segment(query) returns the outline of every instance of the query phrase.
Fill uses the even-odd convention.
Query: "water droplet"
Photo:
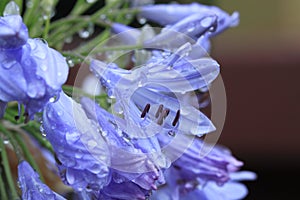
[[[95,0],[86,0],[87,3],[95,3],[97,1]]]
[[[49,102],[53,103],[54,102],[56,101],[57,97],[55,95],[53,98],[52,96],[49,100]]]
[[[6,145],[10,143],[11,142],[7,139],[6,139],[2,141],[4,142],[3,143]]]
[[[89,170],[93,173],[97,174],[101,172],[102,171],[102,167],[98,164],[96,164],[92,165],[90,168],[89,166]]]
[[[46,71],[48,69],[47,65],[42,64],[40,67],[43,71]]]
[[[108,17],[104,14],[103,14],[101,15],[100,16],[100,20],[106,20],[107,18]]]
[[[66,38],[65,38],[64,42],[65,40],[65,43],[71,43],[73,41],[73,37],[71,36]]]
[[[69,172],[69,170],[67,170],[66,177],[69,184],[71,185],[75,182],[75,178],[74,174]]]
[[[177,133],[173,130],[169,130],[171,131],[168,131],[168,135],[172,136],[173,138],[176,134]]]
[[[77,150],[75,153],[75,158],[79,159],[83,157],[83,154],[81,150]]]
[[[3,12],[3,16],[14,15],[20,15],[19,8],[17,4],[13,1],[10,1],[6,6]]]
[[[67,57],[67,62],[69,66],[70,67],[74,67],[75,65],[72,59],[68,58]]]
[[[73,144],[80,139],[80,135],[76,132],[67,132],[65,135],[65,136],[67,143],[71,144],[71,145]]]
[[[189,32],[191,32],[195,30],[195,26],[193,24],[186,30]]]
[[[45,15],[42,16],[44,20],[48,20],[50,16],[45,14]]]
[[[60,110],[56,113],[60,116],[64,115],[63,114],[63,111],[61,110]]]
[[[83,29],[79,31],[78,32],[79,37],[83,38],[84,39],[85,39],[91,36],[94,32],[94,24],[90,23],[87,28]]]
[[[147,21],[147,19],[142,17],[138,17],[138,22],[141,24],[145,24]]]
[[[97,146],[97,145],[96,141],[92,140],[89,140],[87,144],[89,147],[89,148],[93,148]]]
[[[201,22],[201,26],[205,27],[209,27],[212,23],[212,20],[215,19],[211,17],[208,17],[204,18]]]
[[[106,131],[102,131],[101,133],[103,137],[106,137],[108,134],[108,132]]]

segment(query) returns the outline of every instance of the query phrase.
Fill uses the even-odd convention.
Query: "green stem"
[[[50,15],[52,14],[48,13],[47,16],[47,18],[45,22],[45,26],[43,36],[44,39],[47,40],[49,30],[50,26]]]
[[[17,143],[13,136],[12,137],[13,133],[9,131],[4,127],[1,124],[0,126],[0,132],[1,132],[5,135],[12,145],[15,153],[19,161],[24,160],[22,153],[20,150],[20,148]]]
[[[23,140],[17,132],[16,134],[15,132],[14,137],[18,143],[22,150],[26,159],[35,170],[39,173],[40,177],[40,178],[44,183],[44,180],[40,170],[37,164],[34,159],[29,150],[23,141]]]
[[[6,151],[3,141],[3,140],[0,136],[0,145],[2,161],[2,164],[4,168],[5,175],[7,180],[8,186],[10,190],[12,199],[20,199],[17,193],[12,176],[11,170],[10,169],[9,162]]]
[[[5,185],[4,187],[4,182],[2,176],[0,176],[0,189],[1,199],[6,200],[4,199],[8,199],[6,192]],[[0,165],[0,174],[2,174],[2,169]]]

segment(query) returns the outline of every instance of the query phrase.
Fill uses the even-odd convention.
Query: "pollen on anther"
[[[177,122],[178,123],[180,115],[180,111],[179,109],[176,113],[176,115],[172,123],[173,126],[176,126]]]
[[[141,118],[143,118],[147,115],[145,114],[148,113],[150,108],[150,104],[147,104],[144,109],[142,113],[141,114]]]
[[[163,109],[164,106],[161,104],[160,104],[157,111],[155,115],[156,118],[158,118]]]

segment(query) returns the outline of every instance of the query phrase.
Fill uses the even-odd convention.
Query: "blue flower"
[[[84,111],[81,106],[63,93],[61,93],[58,101],[54,103],[49,103],[45,108],[43,115],[43,126],[46,137],[52,145],[55,150],[57,162],[61,177],[64,183],[73,187],[77,191],[88,190],[99,191],[104,185],[108,184],[109,178],[110,154],[106,143],[100,133],[98,125],[89,119],[88,119]]]
[[[239,16],[238,12],[234,12],[231,16],[227,13],[219,8],[214,6],[210,6],[202,5],[197,3],[188,4],[180,5],[181,4],[167,5],[162,4],[160,5],[156,5],[144,6],[140,8],[140,16],[160,24],[166,26],[161,33],[151,40],[145,43],[146,45],[151,47],[154,44],[163,44],[168,47],[172,46],[173,43],[179,44],[183,44],[186,42],[193,42],[197,41],[206,51],[210,52],[210,43],[209,38],[221,33],[228,28],[231,27],[237,26],[239,22]],[[164,13],[162,17],[161,13]]]
[[[245,186],[237,182],[241,180],[250,180],[255,179],[255,174],[251,172],[235,172],[244,164],[233,157],[228,149],[216,145],[209,154],[205,156],[201,155],[200,151],[203,144],[202,140],[198,139],[195,139],[193,144],[187,149],[179,159],[175,161],[165,174],[166,178],[166,185],[161,187],[158,191],[154,193],[154,199],[167,199],[165,200],[187,199],[191,200],[198,199],[241,199],[247,194],[247,190]],[[173,146],[173,151],[181,151],[180,146]]]
[[[211,58],[203,57],[198,58],[198,55],[203,53],[202,49],[193,47],[188,43],[181,47],[174,53],[170,53],[163,57],[161,53],[152,57],[147,63],[140,67],[133,70],[126,70],[118,68],[115,64],[106,64],[99,61],[93,60],[90,67],[93,72],[100,78],[101,82],[107,89],[108,95],[116,98],[116,103],[114,107],[115,112],[123,114],[126,121],[126,126],[125,131],[135,130],[138,136],[154,135],[163,128],[173,131],[179,131],[188,134],[196,135],[200,136],[214,130],[214,127],[208,118],[188,102],[184,102],[178,94],[186,94],[195,90],[206,87],[215,79],[219,72],[219,64]]]
[[[21,17],[17,15],[6,15],[8,16],[0,17],[0,25],[1,29],[0,38],[0,49],[14,49],[18,48],[22,46],[27,42],[28,36],[28,32],[27,28],[23,22]]]
[[[219,8],[215,6],[210,6],[204,5],[197,3],[193,3],[189,4],[171,4],[149,5],[140,7],[140,17],[143,17],[149,20],[160,24],[165,26],[174,24],[186,17],[197,13],[202,15],[204,17],[211,15],[216,15],[218,18],[218,27],[216,32],[219,32],[225,28],[238,25],[239,20],[238,13],[234,12],[231,16],[227,13]]]
[[[81,103],[89,119],[98,122],[102,135],[109,146],[111,158],[111,164],[110,168],[119,174],[128,179],[133,181],[141,187],[148,190],[153,189],[156,187],[154,183],[159,179],[161,174],[160,168],[165,168],[169,166],[164,159],[160,155],[162,155],[159,143],[156,137],[150,138],[135,138],[131,137],[132,134],[124,132],[122,129],[124,125],[124,121],[116,116],[112,115],[100,107],[94,102],[87,98],[82,98]],[[135,132],[139,130],[131,130]]]
[[[0,117],[1,119],[4,115],[7,103],[0,101]]]
[[[21,190],[22,190],[22,199],[31,200],[36,200],[47,199],[51,200],[52,199],[58,200],[62,200],[66,199],[51,190],[48,186],[41,182],[38,175],[26,161],[21,161],[18,166],[18,178]]]
[[[9,16],[0,17],[0,24],[1,30],[0,39],[0,100],[4,102],[17,101],[25,106],[25,112],[31,119],[36,112],[40,112],[47,103],[59,96],[62,84],[66,81],[68,73],[68,66],[63,56],[58,52],[53,49],[49,48],[47,44],[41,39],[28,39],[27,27],[24,25],[20,16],[16,15],[7,15]]]

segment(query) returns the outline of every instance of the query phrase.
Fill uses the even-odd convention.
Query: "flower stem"
[[[20,199],[17,193],[12,176],[11,170],[10,169],[9,162],[5,148],[3,141],[3,140],[0,136],[0,147],[2,160],[2,164],[4,168],[5,176],[7,180],[8,186],[10,190],[12,199]]]
[[[6,191],[3,180],[2,176],[0,176],[0,191],[1,197],[0,195],[1,199],[8,199],[6,192]],[[2,174],[2,167],[0,167],[0,174]]]
[[[15,153],[19,161],[23,160],[24,159],[21,151],[19,146],[13,136],[13,133],[9,131],[4,127],[3,127],[1,123],[0,128],[0,132],[5,135],[12,145]]]
[[[31,153],[23,141],[23,140],[17,132],[16,134],[15,132],[14,137],[18,143],[22,150],[26,159],[35,170],[39,173],[40,177],[40,178],[44,183],[44,179],[40,170],[32,155],[31,154]]]

